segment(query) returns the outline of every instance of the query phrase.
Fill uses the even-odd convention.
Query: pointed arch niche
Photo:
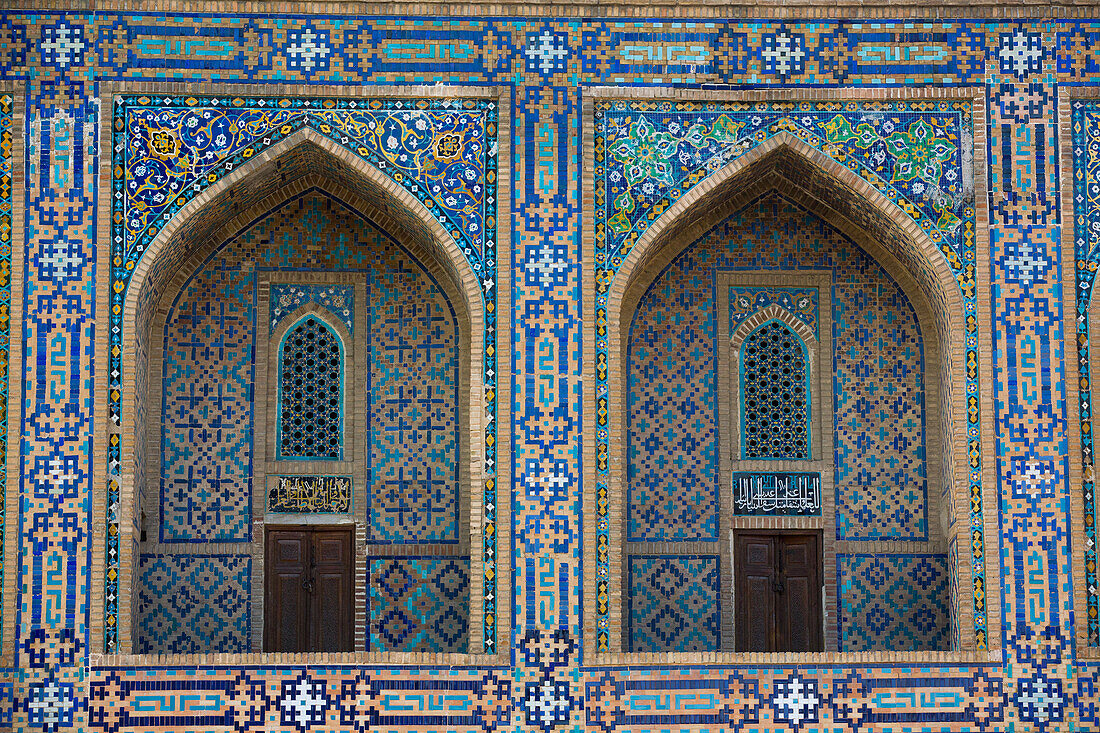
[[[972,477],[991,487],[988,463],[975,473],[967,426],[975,410],[988,425],[990,406],[968,391],[967,374],[987,375],[989,334],[979,331],[976,340],[982,361],[969,363],[966,322],[974,312],[937,244],[884,193],[787,128],[751,140],[679,197],[661,200],[619,259],[602,263],[591,244],[586,253],[587,270],[585,363],[589,366],[585,421],[597,428],[587,433],[585,479],[595,495],[586,512],[586,655],[591,663],[768,663],[791,656],[738,648],[734,545],[738,532],[818,534],[821,539],[822,637],[820,649],[794,658],[817,661],[888,660],[903,652],[932,662],[983,656],[999,639],[997,603],[983,588],[997,588],[996,552],[985,552],[976,578],[969,554],[974,539],[995,538],[984,514],[997,505],[982,493],[972,497]],[[869,417],[866,403],[855,409],[840,392],[843,380],[868,380],[884,362],[904,371],[900,360],[876,359],[876,349],[894,347],[864,328],[867,343],[834,343],[853,332],[844,323],[861,315],[850,306],[864,296],[889,298],[914,338],[907,345],[918,373],[904,376],[916,390],[919,447],[900,447],[925,465],[909,467],[923,479],[925,517],[906,518],[913,531],[883,527],[869,533],[851,525],[860,517],[852,508],[838,509],[838,465],[848,444],[862,446],[853,416]],[[747,335],[769,320],[779,320],[803,341],[809,356],[810,456],[741,460],[736,352]],[[944,589],[935,610],[943,625],[934,648],[903,642],[894,648],[845,634],[843,623],[859,622],[859,614],[837,590],[878,563],[898,560],[889,570],[899,580],[928,560]],[[800,516],[742,516],[734,510],[734,482],[750,472],[820,477],[820,508]],[[786,244],[799,238],[856,258],[845,273],[824,254]],[[780,298],[812,291],[814,318],[799,320],[792,305],[776,306]],[[659,607],[670,598],[695,622],[689,634]],[[772,293],[733,320],[736,293]],[[852,350],[855,371],[842,375],[835,370],[840,349]],[[662,422],[662,414],[675,404],[686,405],[675,420]],[[657,422],[663,435],[676,435],[671,450],[653,435]],[[980,592],[983,619],[976,632],[974,595]],[[590,157],[586,187],[595,191],[595,159]],[[749,253],[757,237],[767,242],[767,253]],[[981,453],[990,456],[989,431],[981,434]],[[679,576],[683,589],[658,597]],[[609,90],[606,110],[623,98]],[[590,217],[588,233],[607,225]],[[684,496],[668,498],[670,484]],[[979,261],[986,245],[978,236]],[[797,227],[814,227],[803,237]]]
[[[353,649],[327,658],[354,662],[387,661],[398,651],[407,662],[477,664],[496,658],[495,638],[486,641],[486,600],[504,592],[511,574],[496,566],[489,588],[482,549],[488,545],[481,505],[499,477],[486,455],[486,417],[496,410],[485,378],[486,346],[493,346],[501,372],[509,361],[507,345],[486,334],[487,309],[501,308],[502,287],[494,303],[460,247],[435,214],[380,169],[307,125],[266,148],[192,198],[167,222],[138,261],[127,286],[121,320],[122,386],[117,421],[104,425],[108,443],[118,443],[118,466],[108,465],[104,485],[117,473],[118,566],[112,566],[109,542],[97,559],[105,580],[95,601],[109,652],[136,664],[173,659],[184,665],[220,651],[227,663],[263,663],[268,657],[264,635],[265,527],[288,525],[350,531],[354,618]],[[282,455],[277,451],[280,350],[289,331],[307,322],[340,343],[343,380],[339,392],[343,444],[337,456]],[[219,527],[191,538],[164,527],[165,462],[191,450],[186,440],[166,440],[167,420],[190,431],[240,431],[239,447],[223,436],[226,465],[208,468],[247,473],[247,509],[232,522],[218,521],[219,502],[209,496],[184,498],[194,524]],[[218,622],[247,625],[226,648],[161,648],[149,643],[148,593],[176,582],[185,573],[207,582],[241,583],[242,592],[200,638],[219,639]],[[414,586],[419,572],[469,615],[428,620],[448,640],[441,646],[403,646],[396,622],[371,615],[387,601],[377,579],[399,575]],[[217,424],[185,414],[199,399],[166,401],[168,348],[245,353],[245,359],[219,361],[207,384],[194,376],[206,367],[201,354],[193,359],[186,389],[220,390],[213,400],[237,404]],[[416,474],[402,459],[393,477],[384,463],[421,438],[393,434],[387,448],[374,439],[385,437],[379,414],[397,414],[416,402],[419,417],[443,404],[442,433],[423,447],[422,463],[448,465],[445,477]],[[305,475],[336,479],[325,489],[335,502],[315,512],[295,513],[275,501],[274,480]],[[389,517],[418,511],[427,524],[408,536],[384,536]],[[447,483],[449,509],[418,500],[435,483]],[[326,235],[329,218],[362,233],[362,239]],[[228,273],[247,260],[250,282],[242,289]],[[445,344],[412,342],[423,329],[435,329]],[[404,350],[400,357],[378,353],[390,336]],[[187,562],[155,567],[159,555],[189,555]],[[203,308],[190,341],[187,308]],[[374,491],[392,477],[391,506]],[[492,533],[497,556],[509,558],[505,538]],[[236,564],[212,566],[207,554],[240,559]],[[202,278],[209,298],[188,298]],[[112,587],[118,595],[116,619],[109,614]],[[419,304],[406,303],[408,287],[420,295]],[[425,427],[397,419],[402,432]],[[432,516],[449,511],[451,519],[431,525]],[[228,312],[234,300],[248,316]],[[507,435],[497,428],[496,441],[507,446]],[[497,621],[494,637],[508,633]],[[222,330],[211,343],[209,329]],[[508,257],[502,242],[496,255]]]

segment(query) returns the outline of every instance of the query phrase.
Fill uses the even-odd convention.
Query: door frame
[[[825,552],[823,531],[819,529],[772,529],[762,527],[758,528],[742,528],[730,530],[730,604],[729,608],[734,649],[740,653],[745,651],[738,648],[738,595],[739,585],[738,541],[740,537],[813,537],[817,544],[816,553],[818,576],[818,587],[815,602],[818,608],[818,634],[819,648],[812,651],[820,652],[825,650],[827,636],[826,631],[825,566]],[[780,547],[775,547],[775,555],[777,563],[780,553]]]
[[[325,531],[329,532],[340,531],[345,532],[349,538],[348,546],[349,550],[348,581],[345,592],[349,600],[348,607],[351,612],[347,620],[350,651],[355,651],[356,613],[356,548],[355,544],[356,532],[355,524],[346,522],[333,523],[329,522],[315,523],[273,524],[265,524],[263,528],[263,586],[262,593],[265,611],[262,641],[262,652],[269,653],[269,630],[272,616],[267,612],[271,607],[269,593],[268,574],[270,566],[268,555],[268,543],[270,532],[304,532],[309,534]],[[307,551],[311,554],[308,558],[312,566],[312,540]],[[297,653],[318,653],[313,650]]]

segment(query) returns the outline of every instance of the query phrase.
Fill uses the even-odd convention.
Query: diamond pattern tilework
[[[136,639],[135,650],[139,653],[199,653],[213,651],[232,653],[250,651],[250,598],[252,563],[248,555],[180,555],[144,554],[139,557],[138,570],[139,586],[135,618]]]
[[[371,651],[398,651],[465,652],[468,645],[469,565],[467,557],[396,557],[371,559],[369,563],[370,598],[369,603],[369,646]]]
[[[677,257],[654,281],[641,299],[631,328],[628,361],[628,541],[714,539],[717,528],[717,434],[714,393],[717,339],[713,273],[720,269],[828,269],[833,271],[835,469],[839,539],[927,539],[922,338],[911,305],[893,280],[865,253],[817,217],[771,193],[727,219]]]
[[[629,618],[629,649],[633,651],[717,651],[720,647],[720,566],[718,556],[632,556],[628,558]]]
[[[879,650],[910,651],[948,649],[951,642],[947,597],[949,589],[948,561],[946,555],[901,555],[837,554],[838,631],[840,651],[846,652]]]

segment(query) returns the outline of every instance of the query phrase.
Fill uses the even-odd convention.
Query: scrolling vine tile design
[[[836,159],[876,186],[918,223],[941,248],[956,272],[974,261],[974,240],[964,221],[972,221],[972,193],[966,189],[961,151],[971,143],[969,103],[784,103],[726,105],[660,102],[613,101],[596,104],[596,206],[605,214],[606,230],[596,229],[596,267],[616,272],[630,249],[653,221],[687,191],[732,161],[778,133],[787,132]]]
[[[227,174],[298,130],[311,128],[375,166],[424,204],[461,248],[480,283],[486,306],[484,380],[487,417],[484,438],[486,470],[483,559],[486,589],[495,586],[496,533],[495,470],[496,459],[495,336],[497,105],[491,100],[453,99],[335,99],[251,97],[244,98],[119,96],[113,110],[112,175],[113,208],[108,413],[113,426],[121,425],[123,374],[121,349],[123,313],[130,276],[157,235],[188,201]],[[108,443],[107,571],[105,577],[105,651],[116,652],[118,615],[120,444],[116,433]],[[485,651],[495,651],[496,593],[485,593]]]
[[[716,104],[687,102],[610,100],[596,102],[594,149],[596,335],[597,595],[596,631],[598,651],[610,650],[608,482],[608,344],[601,325],[607,323],[607,293],[627,254],[649,226],[681,196],[731,162],[777,134],[787,133],[834,159],[879,190],[917,224],[939,248],[959,285],[967,318],[966,355],[971,555],[975,631],[979,648],[987,648],[984,516],[981,482],[981,457],[978,396],[975,213],[962,151],[972,146],[973,126],[969,101],[909,102]]]
[[[808,326],[817,338],[818,332],[818,292],[816,288],[739,287],[729,287],[730,333],[733,334],[740,323],[755,313],[772,304],[779,305]]]

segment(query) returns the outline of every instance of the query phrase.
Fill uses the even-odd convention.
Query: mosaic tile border
[[[15,231],[16,146],[22,147],[20,139],[15,137],[17,95],[0,84],[0,598],[4,599],[0,613],[0,650],[6,651],[12,641],[7,633],[9,624],[14,621],[6,611],[14,607],[7,602],[9,588],[6,546],[8,535],[6,531],[9,516],[8,485],[9,442],[14,436],[9,436],[9,375],[12,353],[10,340],[12,321],[12,280]]]
[[[496,603],[498,586],[497,559],[498,554],[496,497],[498,440],[508,437],[498,427],[497,365],[508,353],[497,341],[496,313],[508,300],[496,286],[498,245],[496,192],[502,165],[497,140],[501,109],[496,97],[433,96],[407,97],[279,97],[232,94],[228,89],[225,96],[120,92],[103,118],[110,120],[112,227],[111,245],[108,413],[111,426],[120,426],[123,382],[121,353],[123,314],[129,281],[147,247],[185,203],[241,165],[302,128],[313,129],[376,167],[424,204],[460,245],[481,286],[485,314],[483,379],[485,418],[482,516],[480,520],[483,572],[483,636],[486,654],[495,654],[498,634]],[[218,115],[239,114],[253,125],[235,127],[238,137],[221,141],[211,157],[214,161],[180,185],[178,195],[157,201],[157,219],[131,217],[129,208],[131,175],[127,142],[132,112],[181,116],[208,110]],[[466,198],[458,197],[460,215],[447,214],[453,195],[442,201],[439,192],[412,175],[408,160],[391,160],[367,140],[368,118],[403,115],[419,117],[433,113],[461,121],[477,119],[482,172],[473,186],[480,197],[472,210]],[[118,652],[119,528],[118,522],[120,447],[117,431],[107,445],[107,479],[104,587],[104,651],[110,654]],[[161,145],[165,154],[178,155],[185,136],[162,135],[148,138],[149,151]],[[454,156],[458,151],[445,133],[439,140],[438,155]],[[198,137],[191,142],[201,147],[216,143]]]
[[[964,94],[936,100],[875,98],[821,102],[779,97],[780,101],[741,101],[707,102],[659,97],[635,99],[621,90],[601,90],[593,101],[592,117],[586,118],[593,166],[591,231],[594,241],[594,331],[586,336],[594,346],[595,386],[589,413],[596,421],[595,437],[594,566],[594,617],[593,640],[596,653],[611,652],[610,479],[612,469],[609,439],[609,382],[608,301],[614,279],[632,247],[646,240],[643,233],[680,199],[690,200],[692,190],[717,171],[776,136],[785,134],[828,156],[885,195],[937,244],[960,290],[965,320],[965,368],[970,554],[974,637],[979,652],[990,647],[986,584],[986,519],[984,509],[981,416],[979,381],[977,274],[977,214],[974,204],[959,196],[950,207],[926,211],[911,201],[913,190],[882,177],[885,163],[897,164],[903,158],[896,146],[874,169],[861,161],[857,148],[866,151],[873,129],[859,124],[859,115],[887,111],[954,116],[963,140],[979,146],[972,96]],[[667,131],[644,121],[644,113],[681,113],[687,111],[711,114],[711,126]],[[711,149],[711,156],[696,159],[694,171],[671,172],[658,161],[674,153],[682,140],[699,149]],[[630,188],[635,182],[653,180],[664,185],[646,193],[642,203],[606,192],[613,173]],[[616,112],[624,115],[630,134],[631,148],[615,147],[607,136],[607,116]],[[951,180],[967,180],[959,145],[934,168],[937,179],[952,171]],[[792,119],[805,112],[831,113],[831,122],[819,133]],[[632,172],[613,167],[611,159],[636,168]],[[975,194],[981,190],[975,170]],[[903,182],[918,177],[901,174]]]
[[[1096,236],[1100,223],[1100,193],[1096,186],[1100,170],[1100,99],[1075,99],[1069,102],[1071,138],[1069,153],[1072,157],[1072,195],[1064,195],[1064,201],[1072,202],[1073,244],[1065,247],[1065,257],[1073,256],[1073,278],[1075,299],[1071,324],[1067,323],[1066,339],[1074,338],[1073,345],[1067,344],[1067,383],[1072,383],[1072,366],[1075,361],[1077,376],[1077,399],[1074,403],[1076,415],[1070,434],[1076,433],[1079,443],[1080,477],[1080,494],[1075,498],[1074,525],[1084,540],[1077,552],[1076,567],[1082,581],[1078,596],[1084,595],[1083,611],[1086,624],[1084,645],[1092,650],[1100,649],[1100,592],[1098,588],[1096,510],[1096,479],[1095,446],[1092,398],[1094,393],[1090,341],[1097,324],[1091,323],[1096,274],[1100,267],[1100,239]],[[1068,358],[1071,351],[1077,359]],[[1067,308],[1067,321],[1071,317]]]
[[[357,13],[366,16],[422,16],[446,18],[493,17],[536,19],[547,17],[605,17],[644,20],[668,13],[669,5],[643,3],[636,0],[607,5],[591,0],[571,0],[559,4],[542,1],[504,6],[471,0],[463,3],[447,5],[402,0],[396,3],[366,2],[357,6]],[[994,2],[971,3],[955,0],[934,6],[913,2],[898,4],[883,3],[870,5],[852,0],[838,0],[830,9],[830,19],[865,20],[871,7],[875,18],[908,20],[923,18],[930,22],[948,19],[984,19],[997,21],[1020,16],[1019,12]],[[817,21],[823,16],[818,6],[786,6],[775,2],[755,3],[744,0],[736,0],[720,9],[696,0],[675,4],[676,18],[719,21],[732,19],[752,21],[777,12],[775,8],[781,7],[785,19]],[[211,0],[194,3],[172,0],[162,4],[142,3],[132,6],[123,0],[107,0],[97,7],[100,12],[138,12],[187,13],[218,13],[225,7]],[[1027,18],[1037,20],[1100,18],[1100,10],[1087,6],[1036,5],[1026,7]],[[306,0],[294,0],[284,3],[263,0],[250,7],[251,12],[267,15],[280,14],[311,15],[318,11]],[[57,11],[49,0],[27,0],[19,6],[27,10]]]

